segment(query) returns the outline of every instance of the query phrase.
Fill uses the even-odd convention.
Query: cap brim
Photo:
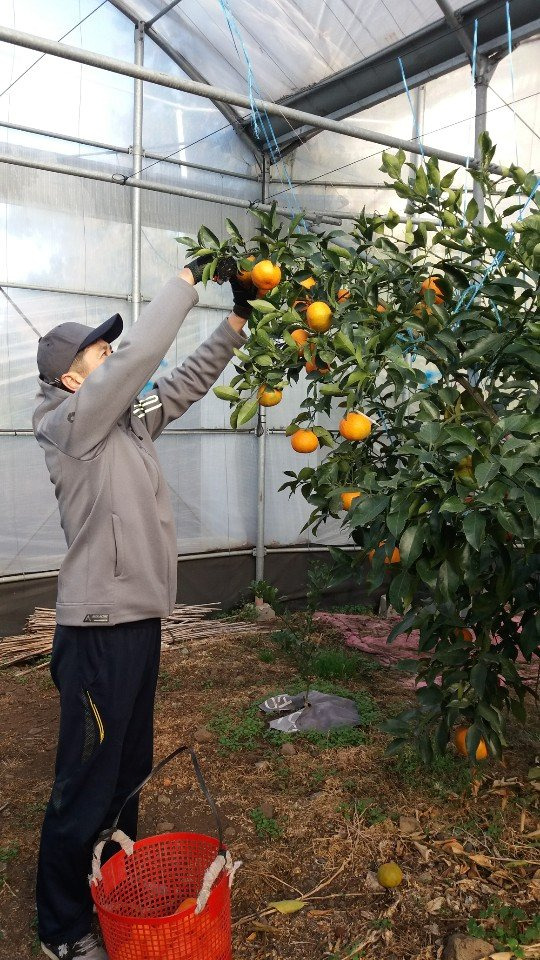
[[[120,314],[115,314],[99,326],[93,329],[82,342],[78,348],[78,352],[84,349],[97,341],[102,339],[110,343],[119,337],[123,329],[123,322]]]

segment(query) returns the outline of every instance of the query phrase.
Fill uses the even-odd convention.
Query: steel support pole
[[[172,10],[181,0],[172,0],[166,7],[162,9],[152,18],[145,22],[145,30],[149,30],[153,25],[156,22],[162,17]]]
[[[425,86],[421,85],[414,90],[414,104],[413,106],[415,115],[413,119],[412,128],[412,137],[423,136],[423,118],[425,103]],[[409,152],[409,162],[413,163],[417,170],[420,162],[418,155]],[[410,214],[414,208],[410,199],[406,202],[405,211],[406,214]]]
[[[9,43],[76,62],[82,63],[122,75],[129,76],[162,86],[183,91],[212,100],[252,109],[249,97],[204,83],[182,79],[131,64],[124,61],[87,51],[61,43],[0,26],[0,40]],[[336,121],[268,101],[256,99],[254,103],[262,112],[266,111],[269,115],[280,116],[296,125],[307,124],[318,129],[327,130],[353,138],[415,153],[422,153],[417,143],[370,130],[353,121]],[[424,146],[424,153],[449,163],[465,167],[477,165],[474,160],[469,162],[467,157],[447,151]],[[489,170],[498,174],[503,173],[498,165],[492,164]]]
[[[100,181],[119,186],[132,186],[137,189],[154,191],[170,195],[180,196],[204,202],[208,202],[235,207],[248,210],[254,208],[268,211],[271,209],[269,204],[264,205],[259,202],[224,196],[141,179],[132,182],[129,175],[117,173],[112,174],[58,163],[43,163],[28,159],[4,154],[0,154],[0,163],[7,163],[12,165]],[[322,216],[317,213],[306,212],[305,219],[312,222],[320,222],[340,226],[342,221],[340,213],[335,216],[326,215]],[[293,215],[288,208],[277,207],[276,212],[280,215],[291,219]]]
[[[266,408],[259,405],[257,427],[256,431],[257,441],[257,531],[255,554],[256,560],[256,570],[255,577],[257,581],[264,579],[265,537],[265,482],[267,435]],[[261,201],[266,203],[269,185],[269,161],[267,157],[262,156],[262,165]],[[257,596],[256,601],[262,602]]]
[[[475,120],[474,143],[474,156],[477,163],[481,156],[481,149],[479,143],[479,138],[486,128],[487,95],[492,72],[487,61],[483,59],[478,66],[478,71],[475,86]],[[481,185],[473,179],[473,196],[478,206],[478,212],[474,222],[481,225],[484,221],[484,197]]]
[[[133,116],[133,141],[132,152],[133,156],[132,195],[132,287],[131,295],[132,303],[132,324],[139,319],[141,301],[141,203],[142,195],[141,190],[134,187],[134,181],[141,180],[142,161],[143,153],[142,144],[143,122],[143,81],[135,78],[134,85]],[[140,22],[135,26],[134,37],[134,64],[142,67],[144,62],[144,23]]]
[[[0,127],[74,143],[78,145],[88,145],[104,151],[115,153],[128,154],[132,153],[132,148],[72,136],[7,122],[0,119]],[[249,181],[260,182],[260,176],[252,174],[246,174],[221,168],[186,161],[145,150],[143,158],[158,160],[164,163],[199,170],[208,173],[214,173],[224,176]],[[96,159],[100,159],[99,154]]]

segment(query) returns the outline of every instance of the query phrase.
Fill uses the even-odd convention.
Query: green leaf
[[[393,642],[400,634],[408,634],[414,627],[416,613],[413,611],[408,613],[406,617],[394,626],[388,635],[386,642],[389,644]]]
[[[211,247],[213,248],[221,246],[218,237],[214,233],[204,226],[202,226],[198,233],[198,240],[201,247]]]
[[[445,190],[451,186],[457,172],[457,168],[456,170],[451,171],[441,179],[440,183],[440,187]]]
[[[344,394],[344,391],[340,388],[338,384],[323,384],[319,386],[319,391],[321,395],[328,396],[340,396]]]
[[[226,218],[225,221],[226,228],[228,233],[241,244],[243,243],[243,238],[235,224],[228,218]]]
[[[425,197],[428,195],[429,186],[426,174],[423,167],[419,166],[416,172],[415,183],[415,191],[422,196]]]
[[[484,696],[485,687],[487,676],[487,666],[483,663],[477,663],[472,667],[470,674],[470,680],[474,690],[480,697]]]
[[[257,413],[259,405],[257,397],[246,401],[240,408],[237,420],[237,426],[241,426],[249,421]]]
[[[439,707],[442,702],[442,692],[439,686],[432,684],[424,687],[417,688],[416,693],[417,698],[424,706],[431,707]]]
[[[440,421],[441,414],[438,408],[431,400],[421,399],[419,405],[421,411],[431,420]]]
[[[216,387],[213,387],[213,391],[217,397],[223,400],[230,401],[238,400],[240,396],[237,390],[227,386],[220,386]]]
[[[414,580],[407,571],[402,571],[393,578],[389,588],[389,599],[391,604],[398,612],[403,613],[411,603],[413,596],[413,592]]]
[[[474,198],[469,201],[465,211],[465,216],[466,220],[470,223],[477,217],[478,213],[478,204]]]
[[[467,514],[463,519],[463,529],[467,540],[476,551],[480,550],[485,537],[486,520],[484,515],[475,510]]]
[[[276,307],[271,303],[265,300],[255,299],[247,302],[253,307],[253,309],[264,314],[276,311]]]
[[[476,360],[483,359],[486,355],[490,354],[499,348],[506,339],[505,335],[497,333],[491,333],[487,336],[482,338],[471,348],[463,353],[461,360],[461,365],[465,367]]]
[[[487,720],[490,725],[496,729],[500,729],[501,721],[497,711],[482,701],[476,706],[476,711],[483,719]]]
[[[460,498],[456,496],[451,496],[442,503],[440,507],[440,512],[459,513],[466,511],[466,506]]]
[[[454,425],[446,428],[443,434],[445,440],[449,440],[456,441],[462,444],[470,450],[476,449],[478,445],[474,434],[466,427],[458,425]]]
[[[480,487],[488,484],[499,473],[499,466],[497,463],[489,462],[484,462],[475,467],[475,477]]]
[[[334,338],[334,344],[337,349],[343,350],[353,357],[355,354],[355,347],[349,337],[340,329],[336,334]]]
[[[408,526],[401,537],[399,544],[399,548],[402,564],[407,567],[411,565],[419,557],[422,552],[425,540],[425,531],[426,529],[424,524],[419,523]]]
[[[521,536],[523,532],[521,525],[513,513],[499,505],[496,510],[497,519],[500,525],[508,532],[516,536]]]
[[[477,724],[473,723],[469,728],[465,739],[465,743],[468,754],[469,761],[476,758],[476,752],[482,736],[482,732],[480,728]]]
[[[453,600],[459,585],[459,578],[449,561],[445,560],[440,566],[437,581],[437,587],[444,599],[449,600]]]
[[[213,277],[218,262],[217,257],[210,262],[204,266],[202,277],[202,281],[204,285]]]
[[[534,521],[538,521],[540,518],[540,498],[538,495],[528,491],[525,491],[524,498],[526,506],[530,514]]]
[[[352,515],[349,525],[354,528],[368,524],[380,514],[387,507],[389,500],[389,496],[379,495],[366,495],[359,499]]]
[[[352,254],[348,249],[342,246],[333,243],[329,243],[327,249],[332,252],[338,255],[339,257],[347,259],[351,259]]]
[[[267,354],[260,354],[253,357],[253,361],[255,365],[266,368],[270,367],[274,365],[275,361],[272,357]]]
[[[335,442],[332,436],[329,431],[324,428],[320,426],[314,426],[313,431],[318,438],[321,445],[323,445],[331,447],[335,446]]]

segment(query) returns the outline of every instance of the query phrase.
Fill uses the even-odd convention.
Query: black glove
[[[251,317],[252,309],[248,301],[257,299],[258,295],[257,289],[252,283],[246,284],[241,282],[236,275],[230,279],[230,283],[233,293],[233,312],[238,316],[247,320]]]
[[[235,260],[230,256],[219,259],[215,270],[213,280],[221,285],[224,282],[228,280],[237,273],[237,266]],[[192,261],[184,264],[192,273],[195,283],[201,282],[205,266],[214,259],[213,253],[198,257]]]

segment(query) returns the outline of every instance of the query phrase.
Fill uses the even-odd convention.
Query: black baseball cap
[[[76,354],[98,340],[102,339],[110,343],[119,337],[123,329],[123,322],[120,314],[115,314],[96,328],[90,330],[85,324],[73,322],[65,322],[55,327],[38,340],[37,362],[40,378],[46,382],[53,383],[69,370]]]

